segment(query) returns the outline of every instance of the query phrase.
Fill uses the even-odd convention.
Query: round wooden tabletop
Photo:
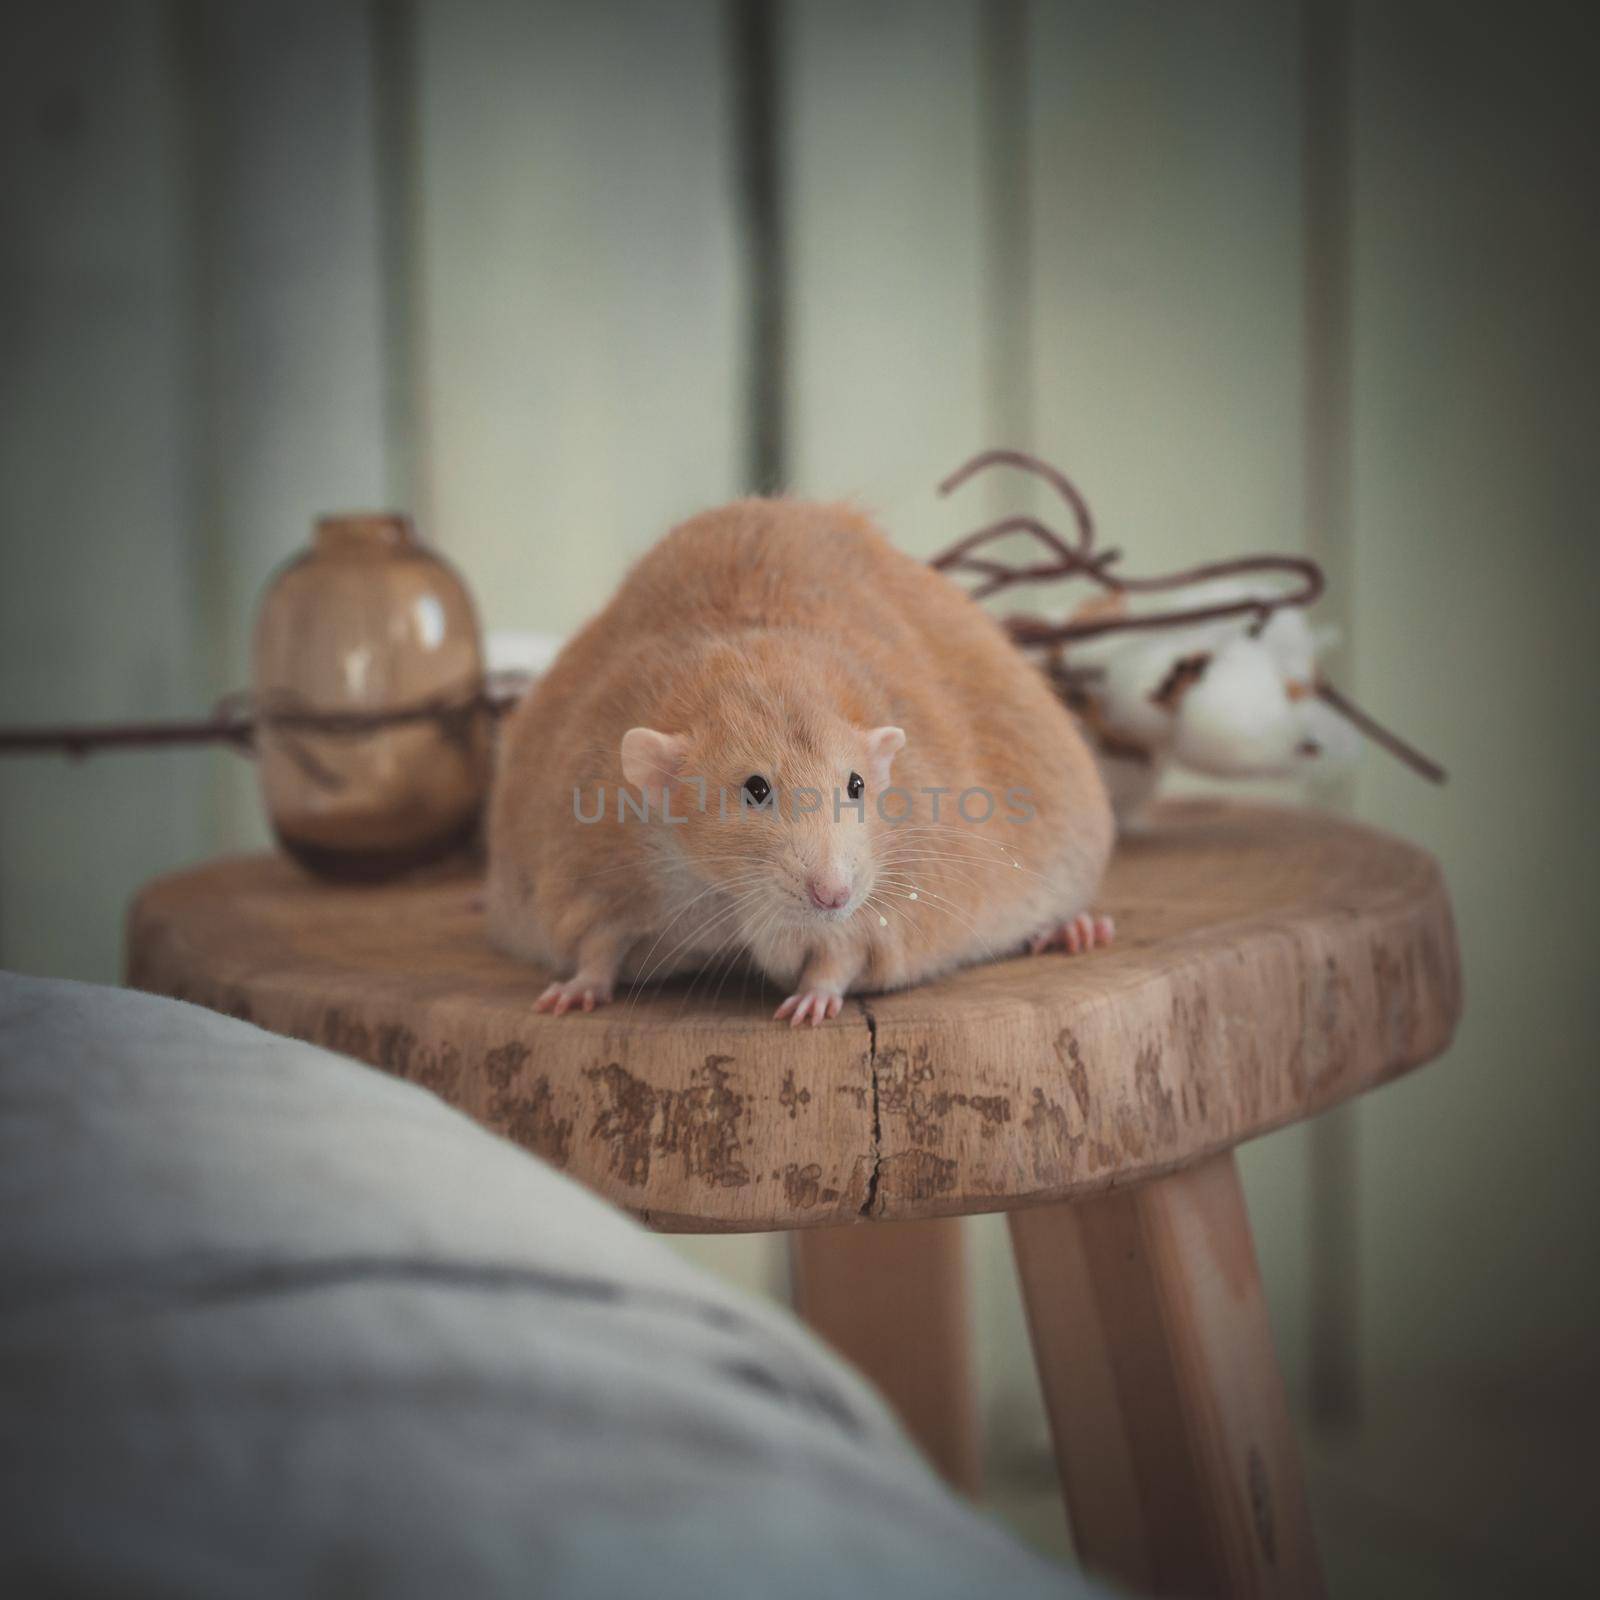
[[[140,893],[129,916],[128,981],[353,1055],[422,1085],[661,1228],[697,1232],[795,1227],[1001,1209],[1070,1197],[1164,1173],[1341,1101],[1436,1055],[1448,1043],[1460,1005],[1459,966],[1447,890],[1431,856],[1394,838],[1323,814],[1256,805],[1190,800],[1160,807],[1150,832],[1120,845],[1097,907],[1116,917],[1117,944],[1082,957],[1051,953],[975,967],[912,991],[855,998],[835,1022],[792,1030],[770,1019],[776,996],[742,974],[646,990],[592,1014],[534,1015],[545,975],[488,947],[476,879],[467,874],[375,887],[319,883],[277,855],[226,859],[155,881]]]

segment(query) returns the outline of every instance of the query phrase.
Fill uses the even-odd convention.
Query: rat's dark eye
[[[847,790],[848,798],[853,801],[861,798],[864,792],[864,781],[858,773],[851,772],[848,779]]]
[[[765,803],[771,792],[770,786],[766,779],[759,775],[752,775],[745,780],[743,787],[745,793],[755,805],[761,805]]]

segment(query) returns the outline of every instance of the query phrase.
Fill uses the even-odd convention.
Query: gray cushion
[[[418,1090],[337,1056],[183,1004],[123,991],[0,975],[0,1591],[229,1596],[303,1594],[654,1596],[1061,1594],[1079,1581],[1035,1557],[946,1492],[910,1450],[875,1395],[785,1314],[702,1275],[606,1204]]]

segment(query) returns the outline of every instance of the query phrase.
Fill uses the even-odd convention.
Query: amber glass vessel
[[[488,782],[490,728],[479,698],[483,684],[482,648],[475,609],[464,583],[444,561],[417,541],[408,518],[387,514],[325,516],[317,523],[312,546],[277,572],[263,599],[255,628],[253,678],[260,774],[268,816],[283,848],[306,867],[325,876],[372,879],[391,876],[465,846],[477,830]],[[341,720],[330,726],[311,719],[330,715]]]

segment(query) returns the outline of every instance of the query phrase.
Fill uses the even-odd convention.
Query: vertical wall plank
[[[989,0],[981,10],[978,49],[982,143],[980,182],[982,247],[984,252],[986,287],[988,410],[991,444],[1026,450],[1035,449],[1033,327],[1033,225],[1029,56],[1033,43],[1027,0]],[[993,496],[996,506],[1016,507],[1023,483],[1015,480]]]
[[[989,324],[981,163],[983,148],[978,6],[970,0],[809,0],[786,8],[791,264],[790,488],[811,498],[855,497],[882,516],[900,547],[926,555],[973,525],[976,496],[942,505],[934,495],[935,482],[974,450],[991,442],[985,337]]]
[[[1039,444],[1082,485],[1103,520],[1108,542],[1127,547],[1130,561],[1155,567],[1248,548],[1294,548],[1299,544],[1301,511],[1301,249],[1298,20],[1293,9],[1261,1],[1232,7],[1177,7],[1151,0],[1113,6],[1073,0],[1033,7],[1036,389]]]
[[[788,440],[787,375],[789,276],[789,239],[783,151],[786,134],[787,85],[784,70],[780,5],[759,0],[726,0],[734,117],[729,129],[738,181],[738,246],[744,270],[747,307],[742,336],[744,377],[742,396],[745,449],[744,487],[752,493],[777,493],[785,483]]]
[[[1360,773],[1360,811],[1438,852],[1455,896],[1465,969],[1466,1013],[1451,1058],[1361,1106],[1363,1246],[1370,1286],[1365,1334],[1375,1370],[1433,1380],[1496,1369],[1572,1403],[1563,1380],[1592,1369],[1600,1322],[1593,1267],[1600,1250],[1593,1151],[1600,1129],[1593,929],[1600,865],[1592,834],[1600,800],[1600,760],[1591,727],[1598,686],[1592,620],[1600,573],[1594,506],[1600,503],[1600,328],[1592,304],[1600,270],[1600,216],[1593,203],[1594,154],[1600,143],[1595,36],[1587,13],[1543,2],[1509,15],[1486,3],[1452,7],[1447,27],[1424,9],[1358,3],[1353,34],[1355,246],[1354,441],[1357,695],[1449,767],[1450,787],[1436,791],[1394,763],[1372,758]]]
[[[1302,85],[1300,20],[1296,9],[1256,0],[1239,6],[1177,7],[1149,0],[1111,6],[1088,0],[1048,0],[1030,6],[1033,385],[1036,447],[1075,478],[1097,512],[1105,543],[1125,549],[1127,571],[1156,571],[1249,550],[1302,548],[1304,535]],[[1307,1137],[1301,1128],[1248,1148],[1240,1156],[1279,1347],[1292,1393],[1302,1385],[1306,1339]]]
[[[221,690],[248,683],[248,636],[261,590],[274,567],[308,539],[313,517],[323,510],[384,508],[394,479],[389,453],[385,302],[371,9],[357,0],[294,0],[273,7],[193,5],[187,12],[195,110],[193,136],[201,286],[202,398],[205,413],[204,518],[213,683]],[[220,826],[224,837],[239,842],[265,838],[252,772],[232,757],[223,757]]]
[[[427,518],[436,541],[462,564],[492,626],[568,631],[604,601],[628,560],[679,518],[735,493],[743,470],[739,335],[743,322],[735,248],[732,116],[723,7],[711,0],[673,4],[425,3],[418,8],[418,168],[422,199],[421,370],[428,396],[423,439]]]
[[[192,448],[182,98],[175,34],[167,7],[29,2],[8,8],[0,71],[0,587],[0,721],[91,720],[185,714],[202,690],[204,653],[190,556]],[[164,752],[71,763],[52,757],[0,762],[0,966],[113,982],[118,974],[124,904],[141,879],[205,852],[205,754]]]
[[[422,241],[422,208],[419,177],[419,72],[417,14],[412,0],[369,0],[375,129],[376,200],[384,325],[382,340],[387,404],[384,433],[389,503],[416,513],[424,487],[420,434],[425,405],[421,371],[419,314]]]

